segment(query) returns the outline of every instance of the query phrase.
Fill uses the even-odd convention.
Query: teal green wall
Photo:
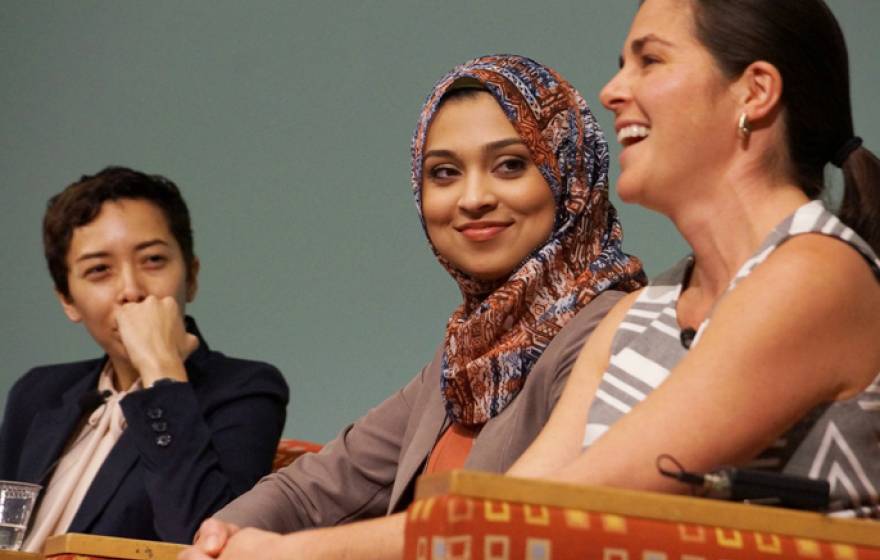
[[[82,328],[67,322],[53,296],[41,253],[40,222],[46,199],[83,173],[116,163],[167,175],[180,185],[193,211],[197,251],[203,262],[199,298],[191,308],[211,346],[233,355],[262,359],[280,366],[293,390],[286,431],[287,436],[325,440],[410,378],[428,360],[459,297],[455,286],[433,259],[418,224],[409,189],[409,142],[419,106],[435,80],[452,66],[474,56],[494,52],[520,52],[555,67],[582,91],[608,131],[613,119],[596,102],[598,90],[611,75],[636,2],[616,0],[523,1],[519,0],[240,2],[227,1],[147,2],[5,0],[0,5],[0,159],[2,198],[0,233],[0,395],[30,366],[97,356],[98,350]],[[869,146],[880,147],[880,64],[875,27],[880,20],[879,0],[837,0],[831,3],[843,25],[850,44],[857,129]],[[675,232],[664,220],[638,208],[623,207],[627,250],[642,256],[652,274],[660,271],[685,251]]]

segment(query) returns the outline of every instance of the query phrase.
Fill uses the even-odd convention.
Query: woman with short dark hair
[[[176,186],[165,178],[115,166],[75,182],[49,201],[43,225],[45,255],[61,306],[70,321],[82,323],[106,355],[100,359],[34,368],[19,380],[9,393],[0,435],[0,478],[45,485],[25,543],[26,550],[37,551],[49,535],[75,532],[181,542],[190,540],[201,520],[244,491],[269,470],[283,425],[288,392],[280,372],[268,364],[234,359],[209,349],[192,319],[184,316],[185,305],[195,297],[199,262],[195,256],[188,210]]]

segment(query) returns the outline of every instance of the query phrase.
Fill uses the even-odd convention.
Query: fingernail
[[[210,550],[216,549],[219,545],[219,539],[215,536],[208,536],[205,541],[205,547]]]

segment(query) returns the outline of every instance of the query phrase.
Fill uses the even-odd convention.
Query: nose
[[[463,190],[459,199],[458,204],[459,209],[470,215],[482,215],[494,209],[497,205],[498,201],[491,184],[491,178],[484,173],[470,173],[465,178],[463,182]]]
[[[126,266],[121,269],[119,277],[119,288],[118,299],[120,304],[141,302],[146,298],[147,294],[137,272],[133,266]]]
[[[623,104],[629,97],[628,89],[623,69],[620,69],[602,89],[600,92],[600,100],[603,106],[607,109],[614,112],[618,112]]]

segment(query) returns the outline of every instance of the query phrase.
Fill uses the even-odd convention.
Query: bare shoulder
[[[845,398],[869,384],[880,370],[880,349],[875,341],[880,337],[880,283],[864,256],[850,245],[836,238],[818,234],[804,234],[792,238],[777,249],[730,293],[720,300],[712,319],[726,336],[745,337],[753,347],[762,347],[768,353],[764,358],[793,371],[802,366],[801,375],[827,375],[832,371],[839,384],[835,390],[836,398]]]
[[[756,268],[753,274],[759,280],[777,279],[782,282],[771,282],[769,289],[790,289],[800,292],[816,291],[816,295],[831,295],[833,300],[842,303],[848,300],[858,301],[862,304],[880,303],[880,282],[865,257],[855,248],[841,239],[820,234],[803,234],[795,237],[783,244],[768,257],[767,261]]]

